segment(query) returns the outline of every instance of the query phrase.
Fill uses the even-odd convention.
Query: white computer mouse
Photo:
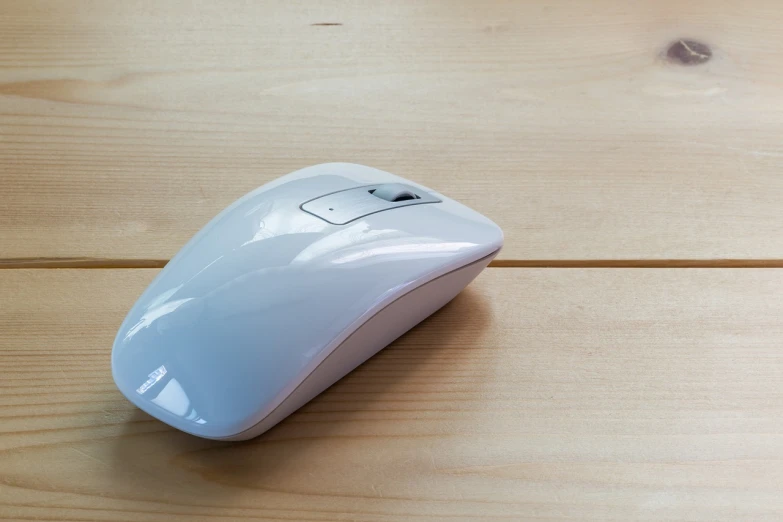
[[[233,203],[196,234],[159,273],[128,313],[115,339],[112,354],[112,375],[121,392],[142,410],[180,430],[209,439],[245,440],[263,433],[455,297],[497,255],[504,241],[501,229],[488,218],[431,189],[383,171],[355,164],[331,163],[305,168],[266,184]]]

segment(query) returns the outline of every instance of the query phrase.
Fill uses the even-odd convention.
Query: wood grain
[[[428,184],[489,215],[505,229],[508,244],[500,259],[783,259],[783,185],[780,137],[783,133],[783,11],[775,0],[626,2],[618,0],[542,2],[390,2],[329,0],[313,3],[224,1],[208,2],[4,0],[0,20],[0,258],[168,259],[200,227],[231,201],[264,182],[308,164],[337,160],[370,164]],[[709,59],[695,66],[676,61],[686,58],[695,41],[709,48]],[[669,45],[685,38],[690,46],[669,54]]]
[[[451,304],[378,355],[266,435],[245,443],[212,443],[174,431],[135,409],[116,391],[110,378],[109,355],[114,334],[129,307],[154,276],[155,270],[62,270],[6,270],[0,272],[0,513],[5,519],[126,521],[191,520],[525,520],[771,521],[783,518],[783,360],[780,340],[783,336],[783,281],[780,270],[488,269]]]

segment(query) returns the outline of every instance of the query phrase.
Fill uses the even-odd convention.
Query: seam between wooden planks
[[[111,259],[107,258],[68,257],[64,258],[16,258],[0,259],[0,269],[35,269],[39,268],[44,269],[62,268],[75,269],[121,269],[126,268],[130,269],[141,268],[162,268],[168,263],[168,259]]]
[[[603,259],[570,260],[548,259],[515,260],[495,259],[488,266],[492,268],[783,268],[783,259]],[[168,259],[120,259],[73,257],[71,258],[18,258],[0,259],[0,269],[54,269],[58,268],[75,269],[152,269],[165,267]]]
[[[495,260],[488,266],[498,268],[679,268],[783,268],[783,259],[602,259],[593,260]]]

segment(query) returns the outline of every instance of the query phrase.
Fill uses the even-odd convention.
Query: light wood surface
[[[0,519],[71,521],[223,521],[255,520],[372,521],[783,521],[783,103],[783,9],[778,1],[433,1],[325,0],[316,2],[4,0],[0,3]],[[160,267],[205,223],[237,197],[291,170],[324,161],[351,161],[383,168],[431,186],[484,213],[503,226],[507,241],[500,258],[455,301],[261,438],[238,444],[205,441],[177,432],[135,409],[115,388],[110,373],[110,346],[123,317]]]
[[[110,345],[127,308],[154,276],[155,270],[0,270],[0,387],[0,514],[12,520],[406,520],[606,520],[771,521],[783,518],[783,353],[780,349],[783,283],[779,270],[737,270],[499,269],[488,269],[452,303],[261,438],[241,444],[208,442],[175,431],[137,411],[114,389],[109,370]]]
[[[500,259],[783,259],[783,233],[783,53],[783,10],[776,0],[630,2],[614,0],[542,2],[474,1],[387,1],[252,2],[3,0],[0,29],[0,258],[93,258],[166,260],[221,208],[258,185],[300,167],[324,161],[352,161],[377,166],[430,185],[489,215],[504,228],[509,242]],[[683,38],[692,38],[710,47],[713,58],[699,66],[684,66],[665,58],[669,44]]]

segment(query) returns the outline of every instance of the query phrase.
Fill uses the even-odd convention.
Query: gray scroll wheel
[[[382,199],[392,202],[398,202],[416,199],[420,199],[420,196],[413,192],[411,187],[401,184],[392,183],[382,185],[373,190],[370,191],[373,195]]]

